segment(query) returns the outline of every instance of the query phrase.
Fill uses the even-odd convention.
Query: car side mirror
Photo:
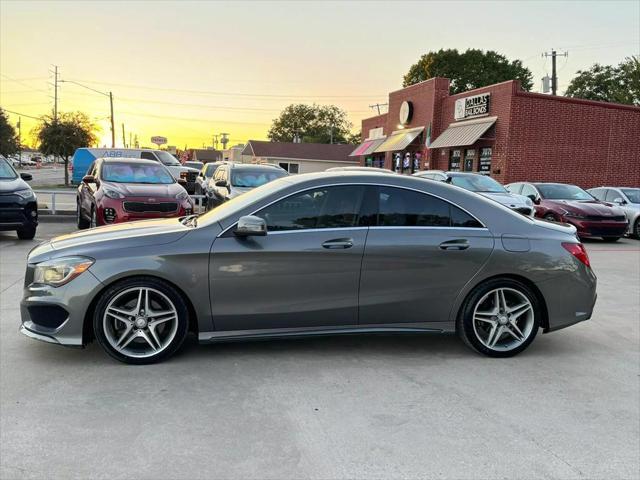
[[[88,184],[95,183],[96,181],[95,177],[92,175],[86,175],[82,178],[82,182],[86,184]]]
[[[251,215],[240,217],[234,232],[235,235],[240,237],[257,236],[265,236],[267,233],[267,228],[266,221],[259,217]]]
[[[25,181],[31,181],[33,178],[32,174],[24,172],[23,171],[20,175],[21,179]]]
[[[536,205],[539,205],[540,203],[540,197],[533,194],[530,194],[526,196]]]
[[[187,184],[188,183],[186,179],[182,178],[178,178],[177,181],[181,186],[185,187]]]
[[[626,201],[622,198],[618,197],[616,198],[615,198],[613,202],[616,204],[621,205],[627,204],[626,203]]]
[[[215,186],[218,187],[226,187],[228,186],[227,181],[223,180],[219,180],[215,182]]]

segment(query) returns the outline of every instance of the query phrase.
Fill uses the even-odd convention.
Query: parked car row
[[[490,177],[475,173],[431,170],[415,173],[417,177],[449,183],[477,193],[500,203],[520,213],[555,222],[567,223],[576,227],[579,238],[601,238],[605,241],[614,242],[626,234],[640,238],[640,188],[599,187],[586,191],[575,185],[556,183],[546,183],[516,182],[503,186]]]

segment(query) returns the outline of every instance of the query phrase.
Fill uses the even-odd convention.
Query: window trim
[[[376,228],[417,229],[453,229],[460,230],[460,229],[477,231],[482,230],[488,230],[487,226],[466,209],[438,195],[426,192],[414,188],[389,184],[379,183],[364,182],[362,183],[340,183],[322,184],[297,190],[287,195],[278,198],[243,216],[255,215],[259,211],[270,206],[279,201],[297,194],[314,189],[338,186],[372,186],[379,187],[383,186],[399,188],[432,196],[460,209],[469,215],[479,223],[482,227],[426,226],[359,226],[340,228],[337,230],[345,230],[355,228]],[[237,220],[216,236],[216,239],[224,236],[230,230],[237,225]],[[306,232],[313,229],[298,229],[294,230],[281,231],[278,233]],[[332,229],[316,229],[319,230],[328,231]],[[272,234],[277,232],[267,232],[267,234]]]

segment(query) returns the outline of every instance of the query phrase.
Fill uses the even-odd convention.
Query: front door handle
[[[456,240],[451,240],[443,242],[438,247],[443,250],[464,250],[468,249],[470,245],[466,239],[454,239]]]
[[[345,249],[353,247],[353,240],[349,238],[342,238],[340,239],[335,239],[326,241],[322,243],[322,247],[326,249]]]

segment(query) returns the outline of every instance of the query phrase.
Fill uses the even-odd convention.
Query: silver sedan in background
[[[597,187],[586,191],[602,202],[607,202],[622,208],[629,223],[628,234],[640,240],[640,188],[620,187]]]
[[[469,191],[441,183],[403,176],[351,171],[287,176],[234,198],[205,215],[113,225],[54,238],[32,250],[27,261],[24,294],[21,304],[22,332],[29,337],[69,346],[84,346],[94,338],[114,359],[139,364],[164,360],[178,350],[190,331],[203,343],[263,338],[355,333],[457,333],[471,349],[492,357],[509,357],[525,350],[540,329],[548,333],[590,318],[596,297],[596,279],[574,227],[531,219]]]

